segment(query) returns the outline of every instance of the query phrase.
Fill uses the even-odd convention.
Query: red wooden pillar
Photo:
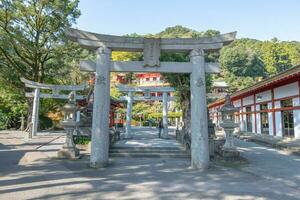
[[[298,83],[299,95],[299,99],[300,97],[300,80],[299,78]]]

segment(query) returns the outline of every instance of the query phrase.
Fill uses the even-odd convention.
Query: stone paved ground
[[[126,140],[122,140],[118,141],[113,145],[116,147],[181,147],[181,146],[175,139],[175,129],[170,127],[169,132],[168,139],[158,138],[158,129],[156,128],[149,128],[141,127],[143,128],[135,127],[131,127],[134,132],[133,136],[132,134],[132,139]]]
[[[53,157],[63,141],[63,136],[45,136],[35,139],[28,144],[24,143],[20,134],[8,134],[0,133],[0,200],[15,199],[19,200],[26,199],[225,199],[283,199],[300,199],[300,156],[287,155],[283,152],[255,144],[242,141],[237,141],[239,148],[242,152],[242,155],[248,159],[249,164],[242,166],[228,166],[214,165],[207,171],[189,169],[189,159],[161,159],[151,158],[145,159],[131,158],[120,158],[112,159],[109,168],[96,170],[88,168],[88,156],[84,156],[80,161],[68,161],[58,160]]]

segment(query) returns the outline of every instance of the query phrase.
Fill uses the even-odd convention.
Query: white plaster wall
[[[273,117],[272,112],[268,112],[268,116],[269,128],[269,135],[272,136],[273,136]],[[271,102],[269,103],[268,104],[268,109],[272,109],[272,102]]]
[[[259,134],[261,134],[261,114],[260,113],[256,113],[256,118],[257,132]],[[260,111],[260,105],[256,105],[256,111]],[[255,132],[255,129],[254,130]]]
[[[241,116],[240,127],[241,131],[246,131],[246,115],[244,114],[242,115]],[[239,111],[241,112],[245,112],[246,108],[244,108]]]
[[[283,135],[282,124],[281,111],[277,111],[276,113],[275,111],[275,115],[276,131],[276,136],[278,136],[282,137]],[[275,104],[275,108],[279,108],[281,107],[280,102],[281,101],[276,101]]]
[[[299,110],[295,110],[293,111],[294,119],[294,129],[295,137],[296,139],[300,139],[300,110],[298,109]],[[294,98],[293,101],[293,106],[300,106],[300,98],[298,97],[296,98]]]
[[[250,104],[254,104],[254,99],[252,98],[254,98],[252,94],[251,96],[250,96],[243,98],[243,106],[249,105]]]
[[[256,103],[264,102],[267,101],[271,101],[272,96],[271,95],[271,90],[267,90],[269,91],[266,91],[259,93],[256,94]],[[257,96],[261,96],[261,99],[259,100],[258,101]]]
[[[279,87],[274,89],[274,95],[275,99],[282,98],[290,96],[298,95],[299,93],[298,82],[295,82],[293,83]]]

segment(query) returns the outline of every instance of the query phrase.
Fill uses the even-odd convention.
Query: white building
[[[273,136],[288,137],[300,139],[300,65],[279,74],[264,80],[252,86],[236,92],[231,95],[233,105],[240,108],[239,113],[236,113],[236,120],[240,125],[240,130],[246,132],[252,132],[260,134],[267,134]],[[220,120],[220,115],[217,110],[223,105],[225,99],[221,99],[208,106],[211,118],[215,124],[218,124]]]

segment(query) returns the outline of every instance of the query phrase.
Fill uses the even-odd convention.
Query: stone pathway
[[[285,138],[280,137],[276,137],[264,134],[258,134],[246,132],[242,132],[244,133],[239,133],[235,136],[238,137],[240,139],[248,141],[255,142],[259,144],[261,144],[273,147],[273,148],[286,150],[288,152],[292,154],[299,155],[300,155],[300,139]]]
[[[0,200],[21,200],[60,199],[64,200],[73,199],[121,199],[152,199],[156,200],[171,199],[218,199],[222,200],[237,199],[247,200],[254,199],[263,200],[267,199],[274,200],[295,200],[300,199],[300,156],[286,155],[286,152],[259,145],[254,143],[237,140],[237,145],[243,156],[248,159],[249,164],[241,166],[225,166],[212,164],[211,168],[205,171],[194,170],[189,168],[190,164],[190,159],[152,158],[111,158],[109,167],[97,170],[88,168],[89,156],[85,156],[81,159],[76,161],[59,160],[49,156],[59,149],[61,137],[55,136],[44,136],[28,143],[24,142],[21,135],[10,133],[4,134],[0,133]],[[21,162],[29,152],[31,159],[26,162]]]
[[[154,128],[142,127],[132,127],[132,138],[130,139],[125,139],[118,141],[114,144],[114,147],[162,147],[166,148],[171,147],[181,147],[180,143],[178,143],[175,139],[175,130],[173,129],[169,129],[169,137],[168,139],[158,138],[158,129]]]
[[[115,143],[110,149],[110,157],[137,157],[141,158],[150,157],[178,158],[189,158],[190,156],[185,150],[182,145],[175,140],[175,129],[169,129],[169,135],[167,139],[162,138],[158,138],[158,130],[154,128],[149,128],[143,127],[141,128],[132,128],[132,139],[123,139]]]

